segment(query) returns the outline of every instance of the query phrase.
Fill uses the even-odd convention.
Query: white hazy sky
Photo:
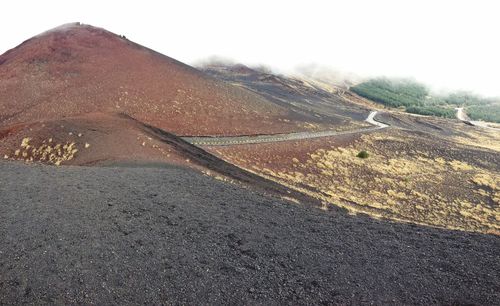
[[[324,65],[341,71],[352,72],[366,76],[380,75],[413,77],[441,89],[470,89],[482,94],[500,96],[500,1],[474,0],[467,1],[427,0],[402,1],[378,0],[321,1],[317,0],[291,1],[254,0],[250,1],[195,1],[191,0],[173,1],[99,1],[89,0],[69,1],[29,1],[18,0],[1,3],[0,34],[0,54],[36,34],[65,23],[78,21],[107,29],[186,63],[194,63],[207,57],[217,55],[250,65],[263,64],[284,72],[293,71],[296,66],[312,64]]]

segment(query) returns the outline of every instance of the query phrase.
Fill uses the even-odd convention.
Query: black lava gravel
[[[338,211],[327,212],[308,206],[279,201],[239,187],[204,176],[192,170],[175,167],[153,168],[119,168],[53,167],[0,162],[0,304],[206,304],[367,304],[384,305],[417,304],[492,305],[500,303],[500,237],[388,222],[363,216],[351,216]]]

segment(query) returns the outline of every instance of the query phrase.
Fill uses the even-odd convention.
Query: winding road
[[[456,112],[457,110],[456,115],[457,119],[462,120],[460,121],[465,121],[469,122],[469,119],[464,111],[464,108],[462,107],[458,108],[455,108]]]
[[[475,126],[483,128],[491,129],[496,130],[500,130],[499,128],[496,128],[488,125],[488,123],[481,121],[471,121],[470,119],[465,112],[463,107],[462,107],[454,109],[457,111],[456,114],[457,119],[459,119],[459,120],[469,124]]]
[[[331,130],[312,132],[299,132],[283,134],[254,135],[240,136],[225,136],[221,137],[214,136],[182,137],[182,139],[194,145],[225,146],[231,145],[248,144],[267,143],[307,139],[340,135],[353,134],[372,131],[386,128],[389,126],[374,119],[374,118],[378,111],[372,111],[365,120],[367,122],[375,126],[373,127],[344,131],[335,131]]]

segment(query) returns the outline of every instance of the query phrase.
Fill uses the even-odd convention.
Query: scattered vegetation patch
[[[32,162],[36,161],[55,165],[59,165],[64,162],[72,160],[78,151],[75,142],[57,143],[53,142],[53,139],[43,140],[40,145],[35,145],[31,143],[32,139],[28,137],[26,137],[21,140],[20,148],[16,149],[12,154],[3,156],[5,158],[11,158],[15,160],[22,160],[26,162]]]
[[[460,144],[442,150],[439,140],[398,131],[386,132],[379,134],[363,135],[360,139],[344,146],[318,144],[310,141],[310,150],[306,151],[291,144],[286,149],[288,157],[284,159],[276,157],[285,154],[282,146],[260,145],[251,149],[233,148],[219,148],[215,151],[227,160],[248,170],[309,195],[327,203],[343,207],[354,213],[365,213],[375,217],[381,217],[449,228],[492,233],[500,232],[500,193],[499,186],[500,178],[497,172],[489,166],[479,166],[492,158],[491,152],[484,156],[478,155],[473,159],[463,154],[464,147]],[[358,157],[361,151],[370,152],[369,162]],[[482,162],[476,163],[475,158],[479,158]]]
[[[462,132],[462,136],[457,136],[452,139],[459,143],[469,146],[484,148],[500,152],[500,134],[498,131],[490,129],[477,129],[473,130],[469,129],[466,131]]]
[[[481,173],[476,175],[472,178],[472,182],[479,186],[486,187],[492,190],[496,190],[500,188],[500,186],[497,186],[497,184],[500,184],[500,177],[495,178],[491,175],[485,173]]]

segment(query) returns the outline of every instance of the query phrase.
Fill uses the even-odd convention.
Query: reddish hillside
[[[185,163],[184,153],[158,138],[150,130],[140,123],[124,115],[95,113],[74,117],[68,117],[63,119],[14,125],[4,129],[0,128],[0,152],[4,159],[31,162],[38,162],[57,165],[91,165],[111,162],[130,161],[164,162],[173,163]]]
[[[300,117],[252,92],[214,79],[191,67],[102,29],[86,25],[72,24],[62,26],[34,37],[0,56],[0,128],[17,124],[47,120],[54,120],[86,113],[123,113],[143,122],[180,135],[228,135],[285,132],[299,130],[303,124]]]

